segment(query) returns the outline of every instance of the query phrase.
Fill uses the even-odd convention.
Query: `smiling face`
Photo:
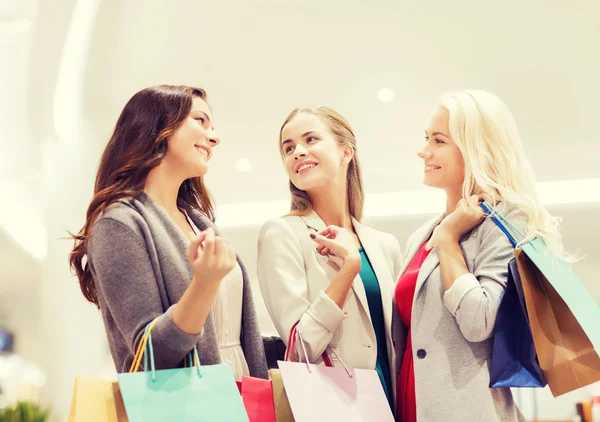
[[[183,174],[185,179],[204,176],[208,170],[208,162],[212,155],[213,148],[221,142],[214,130],[210,108],[206,102],[200,97],[194,97],[191,109],[189,114],[176,131],[171,135],[167,141],[168,145],[166,154],[164,160],[170,169],[175,169]]]
[[[449,132],[449,114],[447,110],[438,106],[430,119],[426,132],[426,144],[417,155],[424,160],[424,184],[433,187],[456,193],[461,191],[464,180],[464,162],[462,154],[460,150],[450,137]]]
[[[316,189],[345,182],[348,166],[353,154],[352,148],[341,146],[327,124],[321,119],[313,114],[305,112],[300,112],[283,127],[281,133],[281,149],[286,170],[290,179],[294,186],[303,191],[309,192]]]

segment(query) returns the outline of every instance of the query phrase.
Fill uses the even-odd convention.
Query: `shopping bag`
[[[276,422],[272,385],[271,381],[259,378],[243,376],[241,386],[242,399],[250,422]]]
[[[296,422],[337,421],[353,422],[368,421],[394,422],[394,418],[390,406],[379,377],[375,370],[355,369],[348,369],[332,348],[331,351],[338,359],[342,363],[343,367],[315,365],[308,362],[308,355],[299,328],[296,327],[296,335],[290,336],[291,349],[290,356],[295,356],[294,351],[296,337],[302,347],[305,361],[300,363],[285,361],[278,362],[285,389]]]
[[[567,263],[551,254],[542,238],[526,240],[515,249],[515,254],[531,329],[539,364],[552,393],[555,397],[593,383],[600,380],[600,358],[598,354],[600,347],[600,308],[571,269]],[[493,209],[493,215],[525,239],[524,235],[501,214]]]
[[[100,378],[84,377],[77,377],[75,381],[69,417],[69,422],[127,422],[128,420],[123,404],[118,385],[115,381]]]
[[[224,364],[201,366],[196,347],[188,355],[189,367],[160,370],[155,369],[152,340],[152,326],[156,320],[147,326],[129,373],[118,374],[118,382],[130,422],[162,422],[170,420],[174,421],[207,422],[249,422],[246,412],[230,367]],[[143,355],[144,361],[144,372],[134,372],[140,364]],[[150,361],[150,369],[148,369],[148,356]]]
[[[502,298],[497,315],[494,329],[492,355],[490,370],[490,388],[525,387],[543,387],[547,384],[538,362],[523,293],[521,279],[515,257],[508,263],[508,275],[505,292]],[[494,214],[494,210],[485,202],[480,205],[489,216],[505,234],[513,246],[517,247],[518,243],[507,226]]]
[[[492,357],[490,368],[490,387],[494,388],[525,387],[543,387],[547,384],[538,362],[522,290],[521,282],[516,261],[512,259],[508,265],[508,277],[506,289],[499,308],[494,329]]]
[[[278,369],[270,369],[269,374],[271,379],[276,421],[279,422],[295,422],[295,421],[283,383],[280,370]]]

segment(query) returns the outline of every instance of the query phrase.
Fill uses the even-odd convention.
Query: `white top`
[[[218,293],[213,304],[212,310],[215,322],[217,338],[223,363],[227,363],[231,366],[236,381],[241,381],[243,376],[249,376],[249,369],[241,346],[240,339],[241,329],[243,276],[240,266],[236,263],[234,269],[223,279]]]
[[[241,269],[237,262],[232,271],[225,276],[222,281],[217,295],[212,306],[212,310],[216,331],[217,340],[220,350],[222,362],[230,365],[235,379],[241,382],[243,376],[249,376],[249,370],[240,341],[243,297],[243,277]],[[188,221],[197,235],[200,231],[188,216]]]

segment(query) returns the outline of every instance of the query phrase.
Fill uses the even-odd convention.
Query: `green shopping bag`
[[[224,364],[205,366],[201,366],[196,348],[188,355],[189,367],[160,370],[155,370],[151,332],[154,321],[147,326],[129,373],[118,374],[118,380],[126,411],[130,422],[162,422],[170,420],[174,421],[209,422],[249,422],[248,418],[230,366]],[[143,355],[144,361],[144,372],[135,372]],[[150,372],[147,366],[148,354],[150,358]]]

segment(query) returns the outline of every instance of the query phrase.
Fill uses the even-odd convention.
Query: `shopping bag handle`
[[[146,326],[135,356],[129,371],[130,373],[135,372],[139,369],[142,357],[144,358],[144,372],[147,372],[148,368],[147,361],[150,354],[150,361],[152,376],[152,381],[156,381],[156,372],[153,349],[152,336],[152,329],[158,319],[158,316]],[[187,354],[186,358],[189,359],[190,365],[196,367],[197,369],[198,376],[202,377],[200,370],[200,362],[196,346],[194,346],[192,350]]]
[[[136,372],[139,368],[144,351],[146,349],[146,345],[148,340],[148,335],[151,330],[158,319],[156,318],[147,325],[140,341],[135,355],[131,367],[130,365],[129,373]]]
[[[291,327],[288,343],[288,348],[287,346],[284,361],[293,361],[295,355],[297,334],[297,328],[299,324],[299,320]],[[333,367],[333,365],[326,351],[323,351],[322,357],[326,366]]]
[[[532,242],[528,239],[526,235],[522,232],[514,225],[503,215],[495,208],[491,206],[488,202],[484,201],[479,204],[486,214],[486,215],[490,217],[498,227],[506,236],[514,248],[518,248],[520,244],[515,238],[511,232],[510,233],[509,227],[516,233],[521,237],[535,249],[535,247]]]
[[[312,373],[310,366],[310,363],[305,343],[302,337],[299,327],[299,321],[292,327],[285,358],[286,361],[293,360],[295,353],[296,339],[300,340],[301,345],[304,353],[306,366],[309,373]],[[327,353],[327,349],[328,347],[338,360],[343,366],[350,378],[354,377],[344,362],[334,349],[329,344],[322,355],[325,365],[329,367],[335,367]],[[302,362],[302,359],[299,353],[299,361]]]

